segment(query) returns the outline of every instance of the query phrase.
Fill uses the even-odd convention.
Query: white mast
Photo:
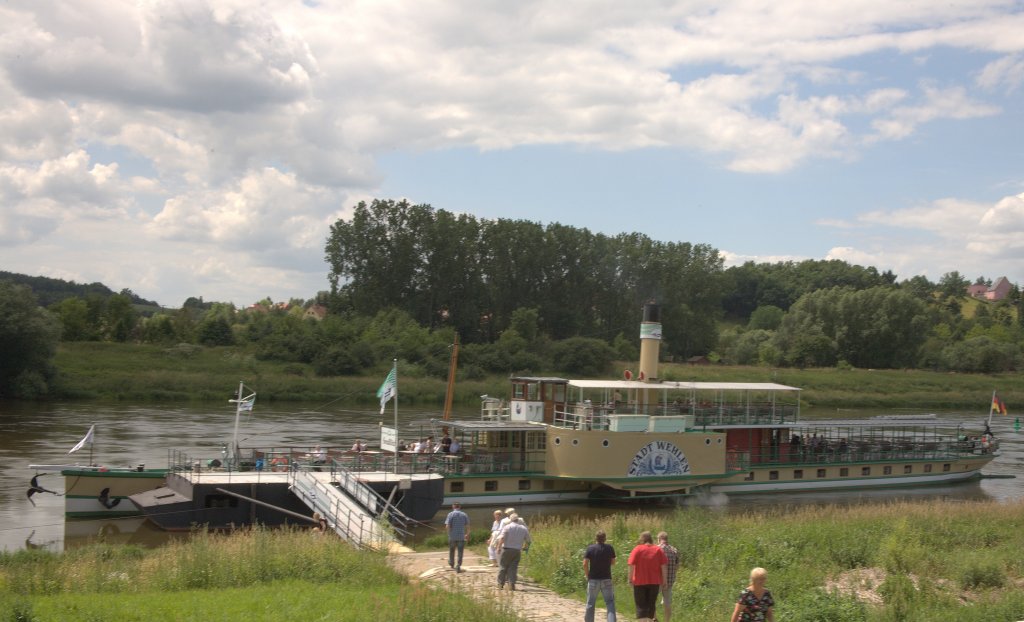
[[[244,411],[251,411],[252,409],[256,393],[252,392],[246,396],[243,395],[246,389],[244,381],[240,381],[237,393],[236,398],[228,401],[236,404],[236,414],[234,424],[234,428],[231,453],[233,463],[237,466],[240,456],[240,452],[238,440],[238,435],[240,420],[240,414]]]

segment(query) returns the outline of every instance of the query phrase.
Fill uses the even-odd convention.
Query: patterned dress
[[[774,606],[774,601],[769,590],[765,590],[759,599],[749,588],[744,588],[736,602],[742,606],[739,620],[742,622],[762,622],[766,620],[767,613],[768,609]]]

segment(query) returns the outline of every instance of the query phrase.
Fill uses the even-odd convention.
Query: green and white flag
[[[382,415],[385,409],[386,403],[391,399],[397,395],[397,367],[395,366],[388,374],[382,385],[381,385],[376,394],[380,400],[381,410]]]

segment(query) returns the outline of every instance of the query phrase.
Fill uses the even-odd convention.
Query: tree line
[[[45,394],[54,370],[47,366],[59,340],[244,347],[260,359],[284,361],[325,376],[376,372],[398,357],[407,373],[444,377],[455,335],[462,341],[460,378],[480,377],[488,373],[558,373],[591,376],[609,373],[612,360],[633,361],[637,357],[641,306],[652,299],[661,305],[664,358],[681,362],[698,355],[723,364],[783,366],[906,368],[984,372],[1015,370],[1024,366],[1024,314],[1020,314],[1021,292],[1016,285],[1002,302],[979,301],[965,296],[970,281],[955,271],[935,282],[919,275],[898,282],[894,274],[835,260],[745,264],[726,269],[718,251],[708,245],[658,241],[634,232],[610,236],[568,226],[507,219],[487,220],[403,201],[378,200],[357,205],[351,217],[332,224],[325,245],[329,289],[309,299],[275,303],[269,297],[245,309],[191,297],[175,310],[145,305],[128,289],[116,294],[93,288],[79,295],[66,291],[42,307],[29,279],[0,279],[0,344],[7,355],[0,370],[0,396]],[[314,306],[328,313],[307,313]]]

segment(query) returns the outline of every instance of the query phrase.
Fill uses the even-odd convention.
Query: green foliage
[[[597,376],[608,372],[614,355],[612,348],[605,342],[597,339],[578,337],[564,340],[552,345],[552,360],[555,367],[568,373],[586,376]]]
[[[963,565],[959,570],[958,583],[964,589],[976,589],[1003,588],[1007,583],[1006,574],[999,560],[995,559],[986,554],[975,554],[964,560]]]
[[[761,329],[766,330],[776,330],[780,325],[785,312],[779,307],[772,305],[765,305],[757,308],[751,315],[748,324],[748,329],[753,330]]]
[[[945,368],[956,371],[989,373],[1001,371],[1010,371],[1024,366],[1024,356],[1020,346],[1014,343],[1003,343],[997,342],[986,336],[981,336],[950,344],[942,350],[941,359]]]
[[[868,618],[867,606],[851,597],[842,595],[836,592],[828,592],[821,589],[817,589],[799,593],[790,598],[786,598],[776,607],[775,618],[789,622],[865,622]]]
[[[0,381],[0,398],[6,397],[35,398],[49,393],[49,384],[55,373],[52,362],[55,354],[61,328],[59,322],[51,313],[40,307],[30,289],[24,286],[0,281]]]

